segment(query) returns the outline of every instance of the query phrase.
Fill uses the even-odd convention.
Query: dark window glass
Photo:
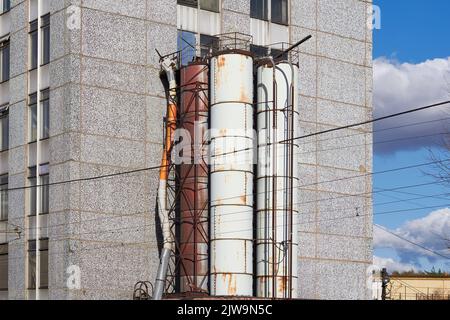
[[[181,63],[183,66],[188,64],[189,62],[193,61],[196,56],[196,38],[195,33],[179,30],[178,33],[177,42],[178,50],[182,52],[180,53],[181,59]]]
[[[0,82],[8,81],[10,77],[10,44],[9,40],[4,42],[0,43],[0,71],[1,69],[0,76]]]
[[[37,139],[37,94],[35,93],[29,96],[29,104],[30,124],[30,142],[35,142]]]
[[[284,51],[276,49],[271,49],[271,54],[277,61],[284,60],[288,60],[288,53],[284,53]]]
[[[37,62],[38,56],[38,33],[37,31],[38,21],[36,20],[30,23],[30,68],[31,70],[37,68],[38,60]]]
[[[7,291],[8,289],[8,244],[0,244],[0,291]]]
[[[0,112],[0,151],[8,150],[9,146],[9,114],[7,110],[6,111]]]
[[[40,289],[48,289],[48,239],[42,239],[39,241],[40,247]],[[36,289],[36,240],[30,240],[28,246],[29,244],[28,253],[29,262],[28,271],[28,289]]]
[[[218,49],[219,41],[220,40],[216,37],[207,35],[200,35],[201,57],[202,56],[203,57],[207,55],[210,51],[211,49],[216,50],[214,49]]]
[[[267,20],[268,20],[268,0],[251,0],[251,17],[256,19]]]
[[[177,0],[177,3],[181,5],[189,6],[197,8],[198,6],[198,0]]]
[[[220,11],[219,4],[220,6],[220,1],[218,0],[200,0],[200,9],[216,12],[218,12]]]
[[[41,91],[41,97],[42,113],[41,115],[42,119],[41,124],[42,122],[41,131],[41,139],[45,139],[49,137],[49,125],[50,119],[49,115],[50,111],[49,89],[48,89]]]
[[[288,25],[288,1],[286,0],[271,0],[271,21],[275,23],[286,25]]]
[[[263,46],[251,45],[250,47],[250,51],[257,57],[264,57],[268,55],[268,48]]]
[[[4,175],[0,176],[0,221],[6,221],[8,218],[8,175]]]
[[[48,164],[40,165],[40,185],[43,185],[40,188],[40,207],[39,214],[47,214],[49,211],[49,171]],[[37,212],[36,211],[37,203],[36,198],[37,200],[37,191],[36,184],[37,186],[36,171],[36,167],[30,167],[29,170],[29,175],[28,177],[30,189],[30,209],[29,216],[35,216]]]
[[[42,28],[42,65],[48,64],[50,61],[50,15],[48,14],[40,18],[42,19],[41,24],[42,22],[41,30]]]
[[[8,12],[10,10],[11,6],[10,0],[5,0],[1,1],[3,2],[3,13],[6,12]]]

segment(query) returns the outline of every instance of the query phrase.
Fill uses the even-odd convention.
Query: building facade
[[[372,0],[133,0],[117,1],[83,0],[2,0],[0,4],[0,59],[1,65],[0,98],[0,299],[130,299],[136,281],[154,279],[159,260],[158,223],[155,212],[159,170],[148,170],[122,175],[115,174],[159,165],[162,148],[166,96],[160,77],[159,58],[154,49],[165,54],[189,47],[193,50],[211,42],[218,33],[239,32],[253,36],[253,52],[279,42],[293,43],[310,34],[314,37],[300,48],[299,127],[302,135],[372,119],[372,32],[369,27]],[[372,205],[371,201],[372,143],[372,126],[363,126],[313,136],[301,140],[299,161],[300,183],[298,208],[300,212],[298,272],[299,298],[320,299],[370,299],[371,287],[367,285],[367,270],[372,262]],[[86,180],[86,178],[111,175],[100,179]]]

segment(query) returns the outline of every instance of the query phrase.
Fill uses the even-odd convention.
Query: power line
[[[280,143],[284,143],[293,140],[303,139],[309,137],[327,133],[345,129],[363,125],[407,114],[416,112],[449,104],[450,100],[448,101],[442,102],[413,109],[398,113],[393,114],[378,118],[362,122],[339,127],[322,131],[321,131],[306,135],[279,142]],[[7,191],[12,191],[28,189],[41,187],[48,186],[52,186],[70,183],[89,181],[114,177],[153,170],[161,169],[161,166],[154,166],[145,168],[122,172],[104,175],[95,176],[86,178],[82,178],[55,182],[33,186],[27,186],[4,189]],[[231,153],[237,153],[235,152],[254,150],[253,146],[252,148],[244,148],[246,149],[232,151]],[[228,153],[224,153],[219,155],[215,155],[215,157],[225,155]]]
[[[450,100],[441,102],[409,110],[397,113],[392,114],[377,118],[357,123],[339,127],[326,130],[293,138],[284,140],[278,143],[284,143],[289,142],[295,140],[302,139],[318,135],[332,132],[344,129],[347,129],[368,124],[404,115],[421,111],[433,108],[442,106],[450,103]]]
[[[294,203],[294,205],[303,205],[311,203],[318,203],[324,201],[330,201],[343,198],[354,197],[358,197],[367,195],[372,194],[376,194],[386,192],[390,192],[410,188],[434,184],[435,182],[430,183],[425,183],[413,185],[400,186],[395,188],[387,189],[382,189],[378,191],[374,191],[362,193],[354,194],[343,195],[335,197],[321,199],[317,199],[312,201]],[[403,170],[434,164],[436,162],[430,162],[409,166],[403,167],[377,172],[371,174],[379,174],[396,171]],[[322,181],[317,183],[299,186],[297,188],[325,183],[334,182],[349,179],[349,178],[362,177],[360,176],[354,176],[354,177],[335,179],[334,180]],[[138,212],[136,213],[126,215],[129,216],[143,214],[146,212]],[[224,200],[229,200],[237,198],[235,197],[231,197],[227,198],[222,199]],[[230,214],[237,214],[242,213],[248,211],[240,211],[242,212],[227,213]],[[27,230],[34,230],[34,228],[30,228]],[[287,189],[283,188],[279,191]],[[444,161],[450,161],[449,159]],[[91,221],[99,220],[95,219]],[[366,176],[366,174],[361,176]],[[424,197],[429,197],[428,195]],[[65,225],[64,223],[60,225]]]
[[[153,227],[157,224],[153,223],[131,227],[126,227],[111,229],[102,230],[95,232],[83,232],[74,234],[73,236],[77,236],[94,234],[96,235],[108,233],[112,234],[122,232],[126,230],[133,231],[146,231],[149,227]],[[98,247],[86,249],[82,249],[76,250],[71,249],[74,253],[95,250],[100,250],[106,248],[122,247],[144,245],[149,243],[145,242],[131,243],[124,241],[118,241],[119,243],[115,245],[111,246]],[[352,218],[360,218],[366,216],[372,216],[369,214],[365,215],[355,216],[356,215],[339,217],[329,219],[317,220],[305,222],[295,223],[295,225],[305,225],[311,223],[325,222],[329,221],[345,219]],[[73,240],[82,242],[85,241],[96,241],[89,239],[75,239],[70,237],[60,239],[56,238],[52,238],[52,241],[56,241]],[[391,211],[381,212],[373,215],[391,214],[393,213],[406,212],[408,210],[397,210],[395,211]],[[237,232],[249,231],[250,229],[245,230],[238,230],[227,232],[222,232],[222,234]],[[431,208],[435,207],[422,207],[424,208],[408,209],[409,211],[413,211],[417,210]],[[52,237],[60,236],[64,236],[68,237],[66,233],[62,234],[52,235]],[[48,254],[65,254],[66,252],[54,252]],[[422,247],[422,249],[426,250],[428,249],[418,244],[411,243]],[[350,235],[341,234],[343,235],[334,235],[337,236],[341,236],[345,237]],[[98,242],[108,242],[103,240],[98,240]],[[251,240],[255,241],[258,239],[254,238]],[[450,259],[449,257],[442,256],[447,259]],[[405,240],[409,242],[409,239],[402,239]],[[89,223],[89,220],[84,221]],[[388,232],[390,231],[384,230]]]
[[[388,229],[377,224],[374,224],[374,226],[396,237],[402,240],[420,248],[424,250],[432,253],[443,258],[448,259],[450,260],[450,257],[443,255],[440,253],[436,251],[426,247],[422,245],[412,241],[411,240],[401,236],[389,230]]]

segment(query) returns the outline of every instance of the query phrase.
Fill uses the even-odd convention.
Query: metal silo
[[[273,64],[273,59],[262,60],[257,70],[257,118],[258,140],[257,193],[257,228],[256,259],[257,297],[293,298],[297,297],[297,251],[298,246],[297,225],[297,204],[298,175],[297,166],[298,142],[292,139],[298,136],[298,94],[297,90],[298,76],[298,66],[285,62],[276,63],[274,71]]]
[[[210,126],[211,134],[210,157],[210,211],[211,215],[210,246],[211,253],[210,272],[210,280],[211,294],[218,296],[251,296],[253,292],[253,174],[253,146],[254,142],[253,125],[253,58],[249,53],[241,50],[229,50],[218,53],[211,58],[210,84],[211,88],[210,107]]]
[[[179,205],[180,209],[179,250],[180,262],[179,266],[180,278],[180,292],[208,292],[209,265],[208,256],[209,229],[208,200],[208,165],[201,155],[205,144],[204,137],[208,129],[209,107],[208,100],[209,92],[208,65],[203,62],[196,62],[180,69],[180,106],[179,127],[189,134],[190,142],[186,148],[190,148],[189,156],[179,167]]]

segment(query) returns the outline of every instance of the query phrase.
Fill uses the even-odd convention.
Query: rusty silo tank
[[[208,65],[203,62],[194,62],[180,69],[180,103],[179,126],[190,138],[190,160],[183,162],[179,167],[179,181],[180,187],[179,204],[180,208],[179,249],[180,262],[179,266],[180,280],[180,293],[186,293],[208,293],[209,267],[209,215],[208,178],[209,170],[207,162],[201,155],[205,147],[204,137],[208,129],[209,107]]]
[[[211,140],[210,153],[210,202],[211,224],[210,241],[211,259],[210,263],[211,273],[210,280],[211,294],[215,296],[252,296],[253,292],[253,181],[254,177],[253,162],[253,145],[255,141],[253,134],[253,58],[248,52],[241,50],[228,50],[216,53],[211,59],[210,84],[211,88],[210,107]]]

